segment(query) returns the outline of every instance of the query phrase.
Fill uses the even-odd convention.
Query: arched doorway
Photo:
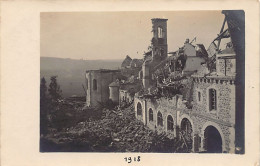
[[[137,108],[137,115],[142,116],[142,107],[140,103],[138,101]]]
[[[208,126],[205,130],[204,134],[205,144],[205,148],[208,153],[222,153],[222,140],[221,136],[219,132],[216,128],[212,126]]]
[[[187,118],[183,118],[181,122],[181,131],[180,131],[182,136],[183,136],[187,144],[190,149],[192,148],[192,144],[193,140],[192,133],[193,132],[191,123]]]

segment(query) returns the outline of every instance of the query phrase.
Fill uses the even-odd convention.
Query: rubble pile
[[[65,128],[70,128],[68,127],[74,126],[81,122],[87,121],[90,119],[96,119],[94,120],[100,119],[100,118],[102,114],[101,110],[94,109],[86,107],[85,106],[85,102],[78,99],[62,99],[57,102],[52,108],[48,110],[48,114],[49,120],[47,125],[48,125],[49,130],[56,130],[60,131],[64,129]]]
[[[60,106],[64,106],[66,107],[73,108],[75,110],[82,110],[83,107],[84,109],[85,101],[85,96],[82,100],[82,97],[69,97],[71,98],[67,98],[63,100],[60,100]]]
[[[133,105],[130,106],[124,109],[120,109],[120,108],[112,110],[106,109],[102,109],[102,115],[101,119],[97,120],[89,120],[81,122],[74,126],[52,134],[45,137],[46,140],[50,142],[55,143],[57,147],[56,151],[74,151],[97,152],[188,152],[187,148],[185,147],[183,142],[179,141],[176,139],[169,139],[166,134],[159,134],[151,130],[146,127],[140,122],[135,119],[134,111]]]

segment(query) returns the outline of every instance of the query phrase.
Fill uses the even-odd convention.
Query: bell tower
[[[153,18],[152,21],[152,29],[153,37],[151,41],[152,51],[152,55],[153,61],[159,62],[165,59],[166,59],[168,50],[167,39],[167,20],[169,19]]]

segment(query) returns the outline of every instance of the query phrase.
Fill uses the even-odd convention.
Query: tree
[[[46,92],[47,94],[47,90],[46,81],[44,77],[41,78],[40,89],[40,98],[41,102],[46,101],[47,96]]]
[[[60,99],[61,98],[61,94],[62,92],[59,85],[58,86],[57,80],[57,76],[53,76],[50,78],[51,82],[49,86],[49,89],[48,89],[50,97],[51,97],[52,101],[57,102],[59,98]]]
[[[46,135],[44,134],[46,134],[48,129],[47,130],[48,126],[48,119],[47,121],[48,110],[49,104],[47,96],[47,90],[46,81],[44,77],[41,78],[40,87],[40,134]]]

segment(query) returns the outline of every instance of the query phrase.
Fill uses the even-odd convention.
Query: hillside
[[[41,57],[40,62],[40,76],[45,78],[47,82],[47,85],[49,85],[49,81],[51,76],[58,76],[58,82],[61,86],[62,92],[63,97],[68,97],[74,95],[80,96],[84,96],[84,91],[82,87],[82,84],[86,85],[85,84],[85,71],[87,70],[100,69],[117,69],[120,67],[123,60],[83,60],[65,59],[61,58],[45,57]]]

